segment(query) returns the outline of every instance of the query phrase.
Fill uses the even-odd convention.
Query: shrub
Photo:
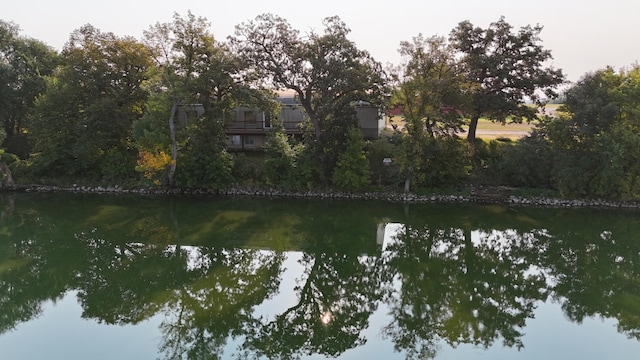
[[[263,174],[266,184],[272,186],[280,186],[288,188],[295,187],[295,180],[296,155],[288,140],[287,135],[280,129],[269,134],[267,139],[265,159],[263,166]]]
[[[366,187],[370,182],[370,171],[369,162],[364,151],[365,146],[365,142],[360,132],[357,128],[351,128],[348,133],[348,142],[345,152],[339,155],[338,162],[333,174],[333,180],[336,185],[342,188],[350,190],[360,190]]]
[[[423,149],[421,159],[415,159],[415,161],[419,161],[423,163],[420,168],[422,173],[418,175],[419,185],[425,187],[457,186],[468,180],[471,169],[471,162],[469,158],[469,146],[467,142],[463,140],[451,137],[443,137],[441,138],[434,138],[427,140]]]
[[[539,133],[534,132],[530,135],[519,139],[514,146],[505,147],[501,161],[496,169],[506,184],[514,187],[535,188],[551,188],[551,173],[553,165],[553,155],[548,143]]]

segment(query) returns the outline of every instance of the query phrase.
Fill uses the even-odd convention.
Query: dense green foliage
[[[295,188],[299,185],[296,180],[299,176],[296,173],[297,169],[298,153],[297,148],[290,144],[284,131],[280,126],[277,130],[270,133],[267,140],[266,155],[263,167],[265,182],[270,186],[281,186],[285,188]]]
[[[556,87],[565,81],[562,71],[545,66],[552,54],[541,46],[541,26],[514,29],[502,18],[484,30],[462,21],[447,38],[418,36],[400,43],[401,65],[386,71],[364,50],[347,38],[351,30],[337,17],[326,18],[324,32],[302,35],[282,18],[267,14],[237,26],[235,35],[224,43],[213,38],[208,20],[189,13],[184,17],[174,13],[173,22],[155,24],[146,31],[142,41],[107,33],[87,24],[72,33],[65,48],[58,54],[40,42],[20,36],[18,26],[0,20],[0,131],[2,162],[9,163],[16,182],[115,183],[193,188],[224,188],[237,183],[294,189],[338,187],[350,191],[370,190],[372,185],[418,191],[423,188],[501,185],[552,190],[566,196],[640,199],[640,71],[638,65],[619,72],[606,68],[586,75],[563,93],[564,104],[554,117],[541,117],[537,107],[557,95]],[[274,126],[281,107],[276,98],[280,89],[292,92],[305,117],[295,135],[282,127],[273,127],[259,157],[230,151],[228,128],[239,106],[262,110],[256,124]],[[363,141],[355,105],[363,101],[384,109],[402,109],[403,121],[372,142]],[[481,117],[497,122],[536,120],[535,131],[516,142],[475,140],[476,121]],[[467,142],[457,135],[468,128]]]
[[[441,37],[433,37],[425,40],[420,34],[410,42],[402,42],[399,52],[406,59],[406,63],[395,75],[398,83],[391,102],[392,107],[398,106],[402,108],[403,116],[410,126],[424,128],[428,136],[449,136],[462,130],[464,120],[460,111],[466,107],[465,101],[463,77],[455,61],[454,49]]]
[[[57,68],[54,76],[49,79],[48,89],[38,100],[31,130],[34,143],[33,168],[36,173],[45,175],[77,177],[98,180],[128,178],[134,169],[136,154],[132,144],[131,131],[133,122],[142,116],[146,103],[147,93],[141,86],[145,80],[151,63],[148,51],[142,44],[131,38],[119,38],[110,33],[103,33],[88,24],[71,34],[70,40],[61,54],[61,65]]]
[[[209,29],[210,23],[204,18],[194,16],[191,12],[184,18],[175,13],[173,22],[153,25],[145,34],[145,42],[150,49],[156,65],[148,86],[152,89],[154,101],[142,123],[137,124],[137,133],[141,140],[139,148],[141,154],[152,154],[148,157],[140,156],[139,169],[147,169],[145,159],[156,159],[164,154],[170,154],[170,161],[166,162],[165,169],[158,168],[157,173],[166,174],[166,182],[169,186],[222,188],[232,184],[233,157],[226,149],[225,125],[231,110],[240,105],[256,105],[268,111],[274,108],[270,95],[239,80],[240,73],[245,72],[244,62],[230,51],[227,45],[215,40]]]
[[[523,140],[523,144],[534,145],[529,152],[546,154],[546,165],[536,171],[549,180],[550,185],[565,195],[633,199],[640,199],[640,153],[639,149],[640,143],[640,68],[637,66],[617,73],[610,68],[597,71],[586,75],[566,93],[566,101],[558,117],[543,121],[532,136]],[[523,164],[524,169],[533,164]],[[544,176],[541,171],[549,171]]]
[[[28,130],[31,128],[35,99],[44,92],[46,87],[46,77],[52,74],[57,64],[58,57],[54,50],[37,40],[22,37],[19,33],[19,29],[17,25],[0,20],[0,118],[1,132],[7,137],[2,137],[0,144],[10,152],[27,159],[31,148],[28,138]]]
[[[369,162],[364,151],[365,143],[359,130],[355,127],[348,130],[348,135],[347,148],[339,157],[333,176],[334,183],[339,187],[350,190],[362,190],[370,183],[370,173]]]

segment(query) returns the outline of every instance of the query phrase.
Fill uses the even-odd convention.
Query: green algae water
[[[581,209],[550,209],[450,204],[408,204],[368,201],[327,201],[292,199],[206,198],[71,194],[18,194],[0,194],[0,358],[10,360],[53,359],[594,359],[637,359],[640,349],[640,211]]]

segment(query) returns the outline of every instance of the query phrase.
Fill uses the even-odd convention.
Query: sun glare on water
[[[331,313],[332,312],[327,311],[322,314],[320,318],[321,322],[326,325],[330,323],[331,322],[333,317]]]

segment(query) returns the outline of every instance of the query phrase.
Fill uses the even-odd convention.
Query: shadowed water
[[[640,220],[638,211],[544,209],[444,204],[403,205],[398,203],[277,199],[156,197],[65,194],[0,194],[0,351],[3,359],[323,359],[336,357],[342,359],[568,359],[636,359],[640,349]]]

